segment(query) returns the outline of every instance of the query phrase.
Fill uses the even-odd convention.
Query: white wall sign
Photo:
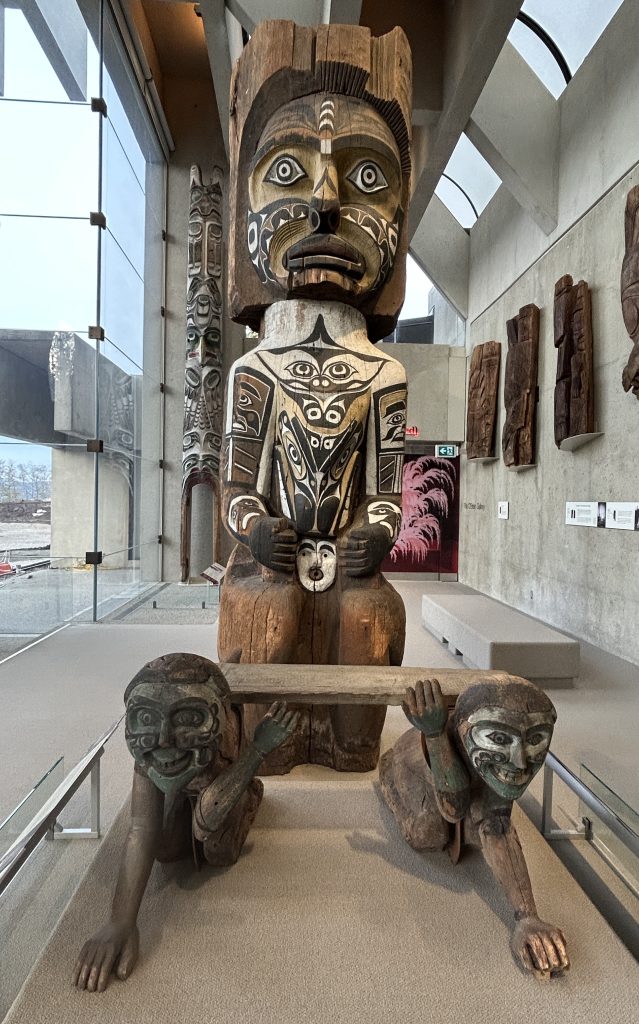
[[[507,520],[509,517],[509,502],[505,501],[499,501],[498,504],[498,518]]]
[[[580,526],[590,527],[605,526],[605,503],[596,501],[592,502],[566,502],[565,525]]]
[[[607,529],[628,530],[634,531],[639,530],[639,502],[606,502],[606,510],[605,525]]]

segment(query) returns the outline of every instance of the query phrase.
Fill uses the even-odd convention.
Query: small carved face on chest
[[[211,688],[200,683],[171,684],[160,677],[157,682],[143,680],[129,691],[126,704],[126,719],[125,736],[130,753],[157,787],[165,793],[177,792],[185,786],[211,763],[226,724],[226,715],[222,703]]]
[[[400,156],[393,134],[381,116],[368,103],[349,97],[323,93],[292,101],[271,117],[262,134],[251,166],[249,186],[248,250],[255,269],[263,282],[279,283],[286,293],[296,296],[329,297],[355,304],[382,286],[392,270],[402,221]]]
[[[554,713],[550,711],[515,711],[501,707],[485,706],[472,713],[459,727],[459,734],[471,763],[478,775],[499,795],[510,801],[519,799],[543,763],[550,745],[554,724]]]

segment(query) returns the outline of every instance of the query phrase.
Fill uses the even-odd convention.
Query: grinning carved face
[[[510,801],[516,800],[521,796],[544,761],[550,745],[554,724],[554,712],[538,712],[516,711],[494,706],[484,706],[471,714],[459,727],[459,734],[472,765],[477,773],[496,793]]]
[[[390,128],[373,107],[359,99],[324,93],[292,101],[271,117],[262,134],[251,167],[249,185],[248,250],[255,269],[263,282],[278,283],[292,296],[332,297],[355,305],[382,286],[392,270],[402,222],[401,193],[402,181],[399,151]]]
[[[223,705],[211,687],[201,683],[183,683],[170,685],[159,677],[157,682],[143,681],[133,687],[127,696],[125,737],[130,753],[156,786],[164,793],[176,793],[202,772],[210,763],[226,725],[226,715]]]
[[[307,590],[313,592],[322,592],[330,588],[335,580],[337,561],[335,544],[327,540],[321,540],[317,541],[307,538],[300,543],[297,552],[296,562],[298,575],[301,585]]]

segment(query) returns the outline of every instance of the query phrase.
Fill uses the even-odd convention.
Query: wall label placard
[[[473,510],[483,511],[486,509],[486,505],[482,503],[468,502],[464,502],[463,506],[465,510],[470,510],[475,511]]]
[[[498,518],[506,520],[510,519],[509,518],[509,501],[498,501]]]
[[[639,502],[617,502],[592,501],[588,502],[566,502],[565,525],[635,531],[639,531]]]

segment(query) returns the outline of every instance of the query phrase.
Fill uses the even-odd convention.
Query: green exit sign
[[[449,444],[439,444],[435,446],[435,456],[439,458],[455,458],[458,454],[458,446]]]

